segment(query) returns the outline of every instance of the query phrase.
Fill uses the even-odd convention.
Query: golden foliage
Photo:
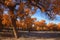
[[[56,30],[57,29],[57,25],[53,23],[49,23],[47,26],[49,30],[54,30],[52,29]]]
[[[50,5],[52,5],[51,8],[53,12],[59,14],[60,13],[60,0],[39,0],[39,1],[36,1],[36,0],[29,0],[25,3],[24,2],[20,2],[20,4],[19,4],[19,9],[16,11],[16,10],[12,10],[9,8],[9,15],[5,14],[5,15],[3,15],[3,19],[0,13],[0,18],[2,18],[3,20],[2,20],[2,23],[3,25],[10,26],[12,23],[11,22],[13,20],[15,24],[15,21],[13,19],[15,19],[16,18],[17,20],[16,15],[14,14],[14,11],[18,12],[16,14],[17,14],[17,17],[20,17],[21,20],[20,21],[16,21],[16,25],[17,25],[17,27],[22,27],[24,29],[24,28],[27,28],[28,29],[28,27],[32,27],[32,25],[34,24],[34,26],[36,30],[48,30],[49,29],[53,30],[54,28],[56,26],[58,30],[59,29],[60,30],[60,24],[57,24],[57,26],[56,26],[56,24],[52,23],[47,24],[45,23],[45,20],[37,21],[37,22],[35,22],[36,20],[35,18],[31,18],[30,14],[33,15],[40,6],[41,10],[44,12],[50,8]],[[15,2],[13,2],[13,0],[5,0],[5,6],[13,7],[15,9],[15,7],[13,7],[15,5]],[[34,7],[34,9],[32,10],[32,7]],[[27,2],[30,1],[30,4]],[[33,2],[31,3],[31,1]],[[41,3],[39,4],[39,3]],[[11,19],[12,18],[12,20]],[[22,19],[24,19],[22,20]],[[25,20],[23,21],[23,20]],[[50,14],[49,15],[50,15]],[[25,17],[25,18],[24,18]],[[58,26],[58,27],[57,26]]]
[[[7,6],[11,6],[12,8],[15,4],[16,3],[12,1],[14,0],[5,0],[5,5]]]
[[[11,24],[11,21],[9,17],[9,15],[5,14],[3,16],[2,24],[8,26],[12,25]]]
[[[25,21],[16,21],[16,23],[17,27],[21,27],[22,29],[26,29],[27,27],[27,25],[23,22]]]
[[[31,11],[29,10],[31,9],[27,8],[24,10],[26,13],[27,14]]]
[[[60,23],[57,24],[57,29],[60,30]]]

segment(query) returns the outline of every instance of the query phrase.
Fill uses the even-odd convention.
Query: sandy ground
[[[60,40],[60,38],[25,38],[21,37],[23,38],[0,38],[0,40]]]

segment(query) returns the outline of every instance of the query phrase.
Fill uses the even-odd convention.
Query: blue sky
[[[56,23],[56,24],[60,22],[60,16],[58,15],[55,16],[57,17],[53,20],[48,19],[48,17],[43,11],[42,13],[40,9],[37,9],[36,13],[31,17],[33,18],[37,18],[37,21],[44,20],[47,22],[45,23],[50,23],[51,22]]]

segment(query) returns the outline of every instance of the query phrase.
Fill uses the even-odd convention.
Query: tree
[[[49,23],[47,26],[49,30],[51,30],[56,31],[57,29],[57,25],[53,23]]]
[[[27,24],[23,21],[16,21],[16,23],[17,27],[21,29],[22,27],[22,30],[26,30],[27,28]]]
[[[34,22],[34,26],[35,30],[39,30],[37,31],[41,30],[39,22]]]
[[[31,31],[32,29],[32,27],[34,20],[33,18],[28,17],[25,19],[25,23],[27,26],[27,30]]]
[[[60,23],[59,24],[58,22],[57,27],[58,25],[57,30],[60,31]]]
[[[46,25],[45,20],[40,20],[42,21],[34,22],[34,23],[36,30],[48,30],[47,26]]]
[[[45,31],[49,29],[47,27],[45,21],[45,20],[43,20],[39,21],[39,23],[42,31],[43,30]]]

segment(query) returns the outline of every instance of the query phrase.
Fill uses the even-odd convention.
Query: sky
[[[55,16],[57,17],[53,20],[48,19],[48,17],[43,11],[42,13],[40,9],[37,9],[36,13],[31,17],[33,18],[37,18],[37,21],[44,20],[45,20],[47,24],[51,22],[56,23],[54,24],[60,23],[60,16],[58,15]]]

